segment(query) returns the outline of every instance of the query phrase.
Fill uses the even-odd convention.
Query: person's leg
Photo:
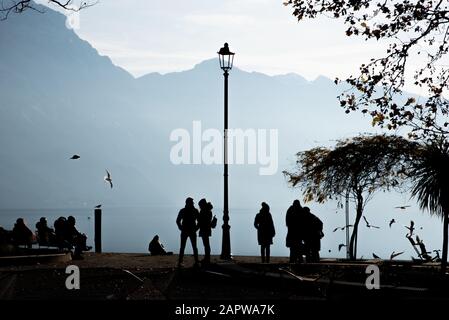
[[[311,252],[310,243],[307,239],[307,241],[304,241],[304,253],[306,260],[307,263],[311,262],[312,257],[311,256]]]
[[[270,245],[267,245],[266,248],[266,262],[269,263],[270,261]]]
[[[79,237],[80,239],[80,244],[79,244],[81,247],[83,251],[88,251],[92,248],[89,246],[87,246],[87,236],[84,234],[83,234]]]
[[[314,242],[313,246],[312,257],[312,258],[314,262],[318,262],[320,261],[320,257],[319,253],[320,249],[320,239],[316,239]]]
[[[207,236],[203,236],[202,238],[205,250],[205,255],[204,260],[206,263],[210,262],[210,253],[211,251],[209,237]]]
[[[292,244],[289,249],[290,249],[290,253],[289,260],[290,263],[294,263],[296,262],[295,253],[295,248]]]
[[[303,241],[301,241],[296,244],[296,262],[299,263],[303,263],[304,246],[302,242]]]
[[[182,232],[181,235],[181,242],[179,254],[179,258],[178,262],[180,265],[183,261],[183,259],[186,243],[187,239],[187,235],[186,234]]]
[[[197,239],[196,232],[195,234],[191,234],[189,237],[191,242],[194,256],[195,263],[197,264],[198,262],[198,254],[197,243]]]
[[[265,246],[263,245],[261,245],[261,257],[262,263],[265,263]]]
[[[317,249],[314,253],[314,262],[318,262],[320,261],[320,257],[319,252]]]

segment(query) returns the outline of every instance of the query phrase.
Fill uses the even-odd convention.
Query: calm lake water
[[[179,231],[176,225],[175,221],[180,208],[156,207],[135,207],[131,208],[102,208],[103,252],[146,252],[149,241],[157,233],[167,249],[176,253],[179,249]],[[45,216],[52,228],[54,220],[61,216],[67,216],[71,215],[76,218],[78,230],[88,235],[88,243],[93,246],[94,230],[94,209],[40,209],[0,210],[0,225],[8,229],[12,228],[17,217],[24,217],[31,230],[35,230],[35,225],[41,216]],[[233,210],[231,220],[231,229],[233,253],[241,255],[258,255],[258,250],[256,230],[253,226],[253,220],[256,212],[250,212],[250,210]],[[213,253],[219,253],[221,249],[221,240],[222,210],[218,209],[213,211],[218,219],[217,227],[213,231],[211,239],[211,245]],[[272,254],[281,255],[289,254],[286,249],[280,248]],[[201,254],[203,247],[200,238],[198,248]],[[189,242],[187,246],[187,253],[192,252]]]
[[[142,253],[147,252],[148,243],[155,234],[159,235],[166,248],[177,253],[179,249],[179,232],[175,222],[177,214],[180,208],[170,207],[140,207],[116,208],[104,207],[102,212],[103,224],[103,252],[131,252]],[[404,226],[409,224],[411,218],[409,214],[396,213],[396,223],[389,229],[388,224],[390,217],[369,213],[370,223],[381,226],[381,229],[367,229],[361,221],[359,236],[359,257],[371,258],[373,252],[384,258],[389,257],[392,251],[405,251],[398,259],[409,259],[412,255],[416,257],[413,249],[405,237],[407,231]],[[93,246],[94,230],[94,208],[79,208],[75,209],[14,209],[10,210],[0,209],[0,225],[11,230],[17,217],[24,217],[30,229],[35,230],[35,225],[41,216],[45,216],[52,227],[55,219],[59,217],[72,215],[76,218],[78,230],[88,235],[88,243]],[[259,255],[259,249],[256,230],[253,225],[254,218],[259,208],[231,208],[230,212],[231,238],[232,254],[237,255]],[[345,257],[345,249],[338,251],[338,243],[345,243],[345,233],[341,231],[333,232],[334,227],[344,225],[344,215],[336,212],[333,205],[319,207],[312,211],[323,220],[325,237],[323,238],[321,256],[326,257]],[[428,214],[418,213],[412,217],[416,224],[419,236],[424,239],[429,251],[441,248],[441,221],[437,218],[429,218]],[[285,246],[286,229],[285,224],[285,213],[287,207],[271,207],[276,230],[276,236],[271,250],[273,256],[288,256],[289,251]],[[218,219],[217,227],[213,231],[211,239],[212,254],[219,254],[221,250],[221,241],[222,209],[215,207],[214,212]],[[199,238],[198,246],[200,254],[204,252],[202,243]],[[187,255],[192,252],[189,242],[186,249]]]

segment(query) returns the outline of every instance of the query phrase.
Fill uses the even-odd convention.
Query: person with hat
[[[254,221],[254,225],[257,230],[257,235],[258,243],[261,247],[261,257],[262,263],[270,263],[270,247],[273,242],[273,238],[275,235],[275,230],[273,220],[270,211],[269,205],[262,201],[262,207],[259,212],[256,216]]]
[[[202,239],[204,247],[205,256],[202,262],[206,264],[210,262],[210,253],[211,251],[209,237],[211,236],[212,228],[212,222],[213,218],[212,215],[212,211],[213,207],[211,203],[206,201],[203,197],[198,203],[200,208],[199,219],[199,235]]]

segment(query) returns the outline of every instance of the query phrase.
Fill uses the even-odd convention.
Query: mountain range
[[[214,128],[221,131],[223,127],[223,77],[216,58],[202,61],[189,70],[164,74],[152,73],[136,78],[123,69],[113,64],[108,57],[100,55],[94,47],[65,26],[65,15],[47,9],[45,15],[30,11],[11,16],[0,24],[0,98],[0,208],[50,208],[91,207],[99,203],[115,206],[150,205],[180,205],[186,196],[205,197],[221,204],[222,186],[222,165],[174,165],[170,160],[170,151],[174,144],[169,138],[173,130],[183,128],[191,132],[193,121],[201,121],[203,129]],[[312,82],[294,73],[274,76],[239,69],[237,57],[229,78],[229,128],[254,129],[277,129],[279,142],[278,169],[275,175],[259,176],[259,165],[230,165],[230,194],[231,208],[257,204],[263,200],[282,204],[298,196],[299,191],[288,188],[282,170],[293,168],[296,152],[315,146],[332,144],[334,140],[370,130],[369,120],[358,114],[346,115],[335,98],[345,88],[322,75]],[[111,172],[114,185],[112,189],[102,180],[107,170]],[[75,153],[82,157],[77,160],[68,160]]]

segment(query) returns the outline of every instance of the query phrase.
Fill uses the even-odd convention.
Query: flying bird
[[[104,179],[107,183],[108,181],[112,190],[113,186],[111,175],[108,170],[106,170],[107,176],[104,177]]]
[[[345,229],[354,226],[352,225],[346,225],[348,226],[338,227],[333,230],[333,232],[335,232],[340,229],[341,230],[343,231]]]
[[[102,204],[98,204],[100,205],[96,205],[95,208],[97,209],[101,208]]]
[[[70,159],[76,160],[80,158],[80,156],[76,154],[74,154]]]
[[[411,237],[412,236],[415,229],[414,225],[414,221],[412,219],[410,222],[410,226],[405,226],[405,229],[406,227],[409,231],[409,234],[407,234]]]
[[[394,220],[396,219],[392,219],[389,223],[389,227],[391,228],[392,224],[397,222]]]
[[[396,257],[404,253],[405,252],[400,252],[396,253],[394,250],[390,256],[390,260],[392,260]]]
[[[439,252],[442,250],[433,250],[434,253],[435,251],[436,256],[432,259],[434,260],[438,260],[436,259],[440,260],[441,258],[439,254]]]
[[[341,250],[342,247],[346,247],[346,245],[344,244],[339,244],[338,249],[340,252]]]
[[[374,253],[372,254],[374,259],[379,259],[381,258]]]
[[[402,205],[404,206],[400,206],[394,207],[397,209],[405,210],[407,208],[411,206],[409,205]]]
[[[363,218],[365,222],[367,227],[370,228],[375,228],[380,229],[380,227],[372,225],[369,223],[365,216],[363,216]]]

